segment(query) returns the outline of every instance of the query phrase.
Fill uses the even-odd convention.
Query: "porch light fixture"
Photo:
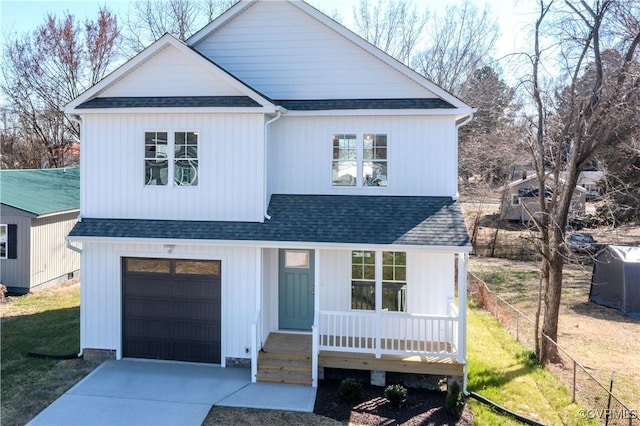
[[[170,254],[172,253],[176,246],[173,244],[166,244],[163,247],[168,251],[166,252]]]

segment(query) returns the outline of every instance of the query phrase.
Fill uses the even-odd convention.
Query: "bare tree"
[[[573,196],[579,174],[593,159],[599,147],[609,139],[616,124],[628,106],[627,100],[639,89],[639,76],[630,74],[630,70],[640,43],[640,30],[639,15],[632,12],[638,2],[609,0],[567,0],[559,4],[544,0],[539,0],[539,13],[535,26],[530,93],[535,112],[528,117],[531,131],[528,145],[539,182],[538,213],[530,215],[537,231],[536,246],[542,258],[540,265],[541,297],[537,318],[542,314],[541,335],[537,343],[536,352],[541,362],[553,361],[557,353],[552,342],[556,342],[562,286],[562,276],[567,253],[565,237]],[[555,38],[562,66],[569,80],[561,90],[543,87],[543,69],[552,69],[550,55],[540,41],[551,35]],[[620,64],[607,67],[603,66],[603,52],[606,43],[622,52]],[[558,19],[553,26],[545,26],[552,16]],[[586,73],[593,73],[592,80],[580,78]],[[552,33],[552,29],[560,29],[561,33]],[[625,16],[627,20],[617,20],[621,16]]]
[[[387,53],[405,64],[409,65],[414,50],[419,41],[428,16],[426,12],[420,13],[415,5],[407,0],[379,0],[372,6],[368,0],[360,0],[359,4],[353,10],[355,30],[360,36]]]
[[[462,3],[447,6],[443,16],[434,13],[429,22],[429,36],[426,42],[427,48],[418,54],[413,61],[414,69],[451,93],[457,94],[463,82],[467,80],[472,73],[486,64],[499,35],[499,31],[497,22],[486,5],[481,11],[468,0]]]
[[[2,138],[3,162],[13,167],[62,167],[69,157],[68,152],[73,143],[78,141],[79,128],[61,112],[61,108],[85,89],[99,80],[108,72],[115,58],[115,47],[119,32],[116,19],[106,8],[101,8],[97,20],[85,22],[84,27],[77,23],[73,15],[68,14],[59,20],[51,15],[32,33],[14,37],[4,46],[3,81],[0,87],[7,100]],[[13,158],[3,158],[14,152]],[[28,152],[31,158],[24,158]]]
[[[124,46],[126,55],[131,55],[139,52],[166,33],[171,33],[181,40],[185,40],[234,4],[238,0],[137,0],[132,3],[128,12],[125,22]]]

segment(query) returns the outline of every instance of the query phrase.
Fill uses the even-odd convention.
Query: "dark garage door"
[[[134,258],[123,258],[123,356],[128,357],[215,363],[221,363],[221,292],[220,261]]]

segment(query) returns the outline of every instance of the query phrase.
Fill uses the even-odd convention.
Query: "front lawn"
[[[2,394],[1,411],[2,425],[21,425],[27,422],[98,365],[81,359],[65,360],[40,359],[27,356],[29,351],[52,354],[66,354],[77,353],[79,349],[79,283],[10,299],[0,306],[2,317],[1,337],[2,341]],[[585,424],[578,416],[579,407],[571,403],[567,391],[551,373],[530,363],[523,348],[497,324],[493,317],[484,311],[470,307],[468,313],[469,389],[517,413],[551,424]],[[308,424],[328,424],[328,419],[302,413],[283,413],[245,409],[228,409],[215,407],[204,424],[218,424],[222,418],[226,424],[262,422],[268,419],[291,422],[299,421]],[[514,420],[498,414],[479,402],[468,399],[475,425],[504,425],[519,424]]]

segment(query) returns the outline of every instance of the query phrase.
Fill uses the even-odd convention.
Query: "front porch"
[[[317,385],[319,372],[322,367],[464,377],[466,358],[466,253],[457,250],[430,252],[415,249],[400,253],[381,250],[316,249],[263,249],[264,279],[259,289],[263,302],[258,307],[250,330],[252,376],[255,381]],[[289,257],[300,263],[290,269],[286,268]],[[366,256],[367,260],[362,267],[358,262]],[[354,279],[362,273],[365,279]],[[366,282],[366,273],[372,278]],[[395,259],[392,266],[388,259]]]
[[[431,352],[428,344],[426,351],[420,352],[414,349],[423,346],[425,342],[403,342],[410,348],[415,348],[403,354],[385,354],[378,357],[373,353],[346,351],[334,351],[321,349],[317,357],[317,366],[321,368],[329,368],[363,370],[373,370],[390,372],[450,376],[464,376],[465,363],[461,363],[454,357],[417,355],[417,353],[426,353]],[[312,335],[307,334],[275,333],[270,333],[262,351],[258,354],[257,371],[257,381],[261,382],[312,385],[314,376],[312,369],[313,362],[312,349]],[[429,342],[434,348],[442,346],[433,342]],[[323,337],[328,340],[328,335]]]

